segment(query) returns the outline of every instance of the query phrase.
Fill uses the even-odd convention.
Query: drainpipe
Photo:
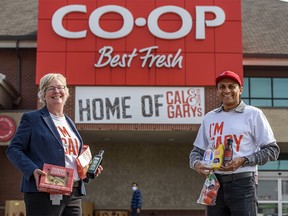
[[[16,50],[17,60],[16,77],[17,75],[16,83],[16,87],[18,92],[21,92],[21,59],[19,51],[19,45],[20,41],[21,40],[17,39],[16,44]]]

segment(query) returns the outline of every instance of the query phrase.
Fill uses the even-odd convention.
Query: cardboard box
[[[77,169],[79,176],[82,180],[86,178],[86,174],[89,168],[90,163],[92,159],[92,155],[90,149],[88,145],[83,145],[83,148],[81,154],[77,157],[76,161],[77,167]]]
[[[126,211],[112,211],[112,216],[128,216],[128,212]]]
[[[93,216],[94,214],[94,203],[92,202],[86,202],[82,201],[82,216]]]
[[[102,210],[100,211],[96,211],[96,216],[112,216],[112,211],[108,211]]]
[[[128,211],[96,211],[96,216],[128,216]]]
[[[44,164],[43,169],[44,173],[45,171],[47,176],[41,175],[40,179],[39,188],[38,186],[39,191],[46,192],[53,194],[57,194],[70,195],[73,189],[74,175],[74,169],[58,166],[50,164]]]
[[[26,213],[25,204],[23,200],[6,200],[5,203],[5,216],[26,216]]]

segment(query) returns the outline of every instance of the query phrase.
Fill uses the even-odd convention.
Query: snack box
[[[92,159],[92,155],[90,149],[88,145],[83,145],[83,147],[82,151],[78,157],[76,159],[77,168],[78,174],[79,176],[82,180],[86,178],[86,174],[88,170],[90,163]]]
[[[38,185],[38,190],[42,192],[47,192],[53,194],[57,194],[70,195],[73,189],[74,169],[64,167],[45,163],[43,167],[43,171],[46,172],[46,176],[42,175],[41,175],[40,180],[39,187]]]

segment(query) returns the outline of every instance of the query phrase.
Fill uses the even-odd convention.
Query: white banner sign
[[[204,87],[86,87],[80,86],[82,87],[76,87],[75,106],[75,123],[94,123],[137,124],[200,124],[204,116],[205,105],[204,96]]]

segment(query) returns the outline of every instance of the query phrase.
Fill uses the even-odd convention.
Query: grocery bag
[[[216,204],[216,201],[218,190],[220,187],[219,181],[217,180],[216,176],[212,170],[206,178],[199,196],[197,203],[204,205],[206,205],[211,206]]]

